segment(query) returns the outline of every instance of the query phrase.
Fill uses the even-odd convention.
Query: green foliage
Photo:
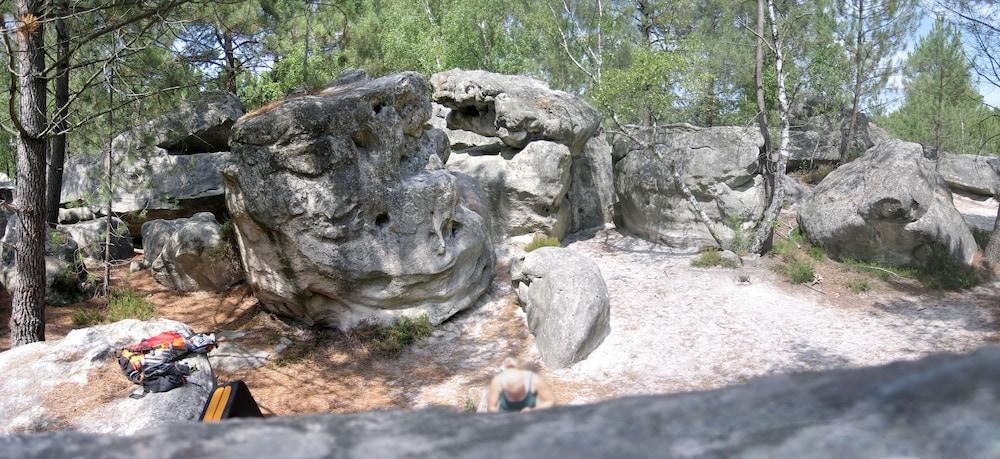
[[[372,349],[377,355],[385,357],[395,357],[415,342],[430,337],[434,329],[426,315],[415,319],[407,317],[401,318],[391,325],[374,322],[365,322],[351,330],[352,337]]]
[[[923,37],[906,60],[905,69],[906,82],[904,103],[900,108],[879,121],[889,132],[905,140],[921,143],[937,150],[959,153],[991,153],[1000,152],[1000,119],[995,111],[984,105],[973,80],[972,65],[965,53],[960,32],[956,27],[938,19],[930,33]]]
[[[716,249],[710,249],[703,252],[698,256],[692,259],[690,263],[692,267],[706,268],[713,267],[736,268],[737,264],[731,260],[725,259],[721,256],[721,252]]]
[[[823,262],[826,258],[826,254],[823,248],[816,246],[810,246],[808,249],[808,254],[811,259],[818,262]]]
[[[897,267],[875,262],[867,262],[851,258],[843,258],[841,261],[852,271],[864,273],[871,275],[883,281],[889,280],[890,278],[895,277],[910,279],[915,279],[917,276],[917,271],[911,268]]]
[[[533,237],[532,241],[526,244],[524,248],[525,252],[530,252],[543,247],[560,247],[560,242],[559,238],[554,237],[550,237],[542,235],[537,234]]]
[[[745,232],[743,228],[745,221],[740,215],[732,214],[725,217],[724,223],[733,233],[732,239],[729,250],[730,250],[739,255],[746,255],[751,243],[750,237]]]
[[[927,264],[928,268],[918,271],[917,277],[925,287],[936,290],[960,290],[973,287],[981,283],[983,279],[983,275],[976,267],[967,265],[957,260],[943,247],[935,245],[931,247]]]
[[[847,281],[846,285],[853,293],[858,294],[870,291],[872,287],[868,279],[864,278],[854,278]]]
[[[992,236],[992,231],[973,227],[972,232],[978,246],[981,250],[985,250],[989,243]]]
[[[788,277],[791,282],[796,284],[809,283],[815,280],[815,274],[812,262],[808,260],[799,258],[796,257],[783,266],[781,267],[781,271]]]
[[[130,287],[112,289],[109,295],[108,294],[105,318],[105,322],[115,322],[126,319],[150,320],[154,315],[155,311],[153,304],[140,292]]]
[[[101,310],[92,308],[87,308],[83,309],[78,309],[71,314],[71,320],[74,325],[80,327],[84,327],[99,324],[104,322],[104,315]]]

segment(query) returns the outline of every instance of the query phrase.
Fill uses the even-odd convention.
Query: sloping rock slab
[[[976,155],[956,154],[941,152],[937,160],[937,170],[952,189],[962,190],[981,195],[991,196],[1000,192],[1000,157],[995,157]]]
[[[122,435],[131,433],[160,431],[171,424],[196,419],[213,385],[212,370],[205,355],[190,356],[180,361],[199,369],[190,376],[186,385],[164,393],[150,393],[140,399],[128,398],[129,383],[114,360],[117,349],[165,331],[192,331],[185,325],[175,321],[160,319],[145,322],[131,319],[114,323],[71,331],[63,340],[32,343],[0,353],[0,413],[0,434],[66,429]],[[8,456],[0,446],[0,457],[17,457],[22,455]],[[128,454],[135,458],[136,450],[129,448]]]
[[[477,458],[518,457],[626,458],[701,457],[779,458],[908,457],[992,457],[996,455],[1000,415],[1000,348],[990,347],[968,356],[938,355],[915,362],[896,363],[881,367],[765,377],[747,384],[709,392],[628,398],[587,406],[563,407],[526,414],[468,415],[442,409],[366,413],[351,415],[322,415],[169,426],[125,437],[64,432],[0,438],[0,455],[28,459],[58,457],[133,459],[138,445],[165,459],[280,457],[287,459],[324,458],[411,458],[434,457]]]

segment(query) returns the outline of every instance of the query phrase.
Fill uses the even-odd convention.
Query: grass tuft
[[[102,323],[104,320],[104,315],[100,310],[88,308],[86,309],[81,309],[74,311],[71,315],[72,322],[75,326],[82,327],[90,326]]]
[[[781,271],[787,276],[792,283],[799,284],[810,283],[815,280],[815,270],[811,261],[803,259],[797,258],[792,260],[782,267]]]
[[[528,243],[524,248],[525,252],[530,252],[539,248],[546,247],[560,247],[560,242],[559,238],[554,237],[550,237],[536,234],[531,242]]]
[[[872,287],[868,279],[864,278],[855,278],[848,281],[846,285],[853,293],[858,294],[870,291]]]
[[[433,328],[427,316],[422,316],[416,319],[407,317],[401,318],[395,323],[390,325],[374,322],[364,322],[349,332],[352,338],[361,343],[379,355],[385,357],[396,357],[413,344],[432,335]]]
[[[466,398],[464,402],[463,413],[476,413],[478,409],[476,402],[470,398]]]
[[[115,322],[126,319],[148,320],[152,318],[155,312],[153,304],[141,293],[134,289],[130,288],[119,288],[111,291],[107,300],[107,307],[105,317],[105,322]]]
[[[705,268],[714,267],[737,268],[736,263],[731,260],[726,259],[722,257],[722,253],[717,249],[710,249],[703,252],[698,256],[692,259],[690,263],[692,267]]]

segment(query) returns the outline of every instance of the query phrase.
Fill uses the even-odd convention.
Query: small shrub
[[[231,219],[227,219],[221,224],[220,233],[221,237],[225,240],[230,241],[235,241],[235,227],[233,222]]]
[[[820,262],[825,261],[826,257],[825,251],[820,247],[814,246],[810,246],[808,251],[809,257],[815,261]]]
[[[539,248],[544,247],[560,247],[560,241],[558,238],[539,235],[535,235],[532,241],[527,244],[524,248],[525,252],[530,252]]]
[[[724,219],[724,224],[733,231],[733,236],[729,250],[737,254],[746,255],[747,251],[749,250],[750,242],[743,229],[744,220],[739,215],[729,215]]]
[[[775,238],[772,245],[772,252],[782,257],[787,259],[794,256],[794,254],[797,249],[794,243],[790,241],[783,238]]]
[[[464,402],[463,413],[476,413],[478,409],[476,402],[470,398],[466,398]]]
[[[872,287],[868,279],[862,278],[857,278],[849,280],[846,284],[847,286],[853,293],[858,294],[865,292],[870,291]]]
[[[103,314],[100,310],[87,308],[88,309],[81,309],[74,311],[71,315],[72,323],[76,326],[90,326],[105,322],[105,318]]]
[[[985,250],[988,245],[992,235],[992,231],[976,228],[972,228],[972,232],[975,240],[977,244],[981,250]]]
[[[392,325],[372,322],[366,322],[353,329],[350,333],[354,339],[364,344],[379,355],[386,357],[395,357],[412,344],[428,337],[433,333],[433,327],[426,315],[415,319],[406,317],[400,319]]]
[[[815,274],[813,266],[809,260],[799,259],[794,259],[786,264],[782,270],[792,283],[798,284],[809,283],[815,280]]]
[[[737,264],[730,260],[723,258],[720,251],[716,249],[710,249],[703,252],[698,256],[692,259],[690,263],[693,267],[705,268],[716,267],[735,268]]]
[[[809,184],[814,185],[819,183],[830,173],[835,169],[835,166],[830,164],[820,164],[806,172],[803,177],[803,181]]]
[[[109,295],[107,301],[106,322],[115,322],[126,319],[148,320],[152,318],[155,312],[153,304],[146,299],[141,293],[131,288],[122,288],[112,290]]]
[[[936,290],[960,290],[973,287],[982,282],[983,276],[979,269],[956,260],[950,254],[944,247],[933,246],[927,264],[930,268],[922,270],[917,273],[917,278],[925,287]]]

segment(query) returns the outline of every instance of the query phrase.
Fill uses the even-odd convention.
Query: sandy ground
[[[738,285],[735,270],[691,268],[689,256],[606,229],[589,238],[568,243],[568,247],[594,258],[608,285],[611,303],[611,334],[588,359],[567,369],[551,370],[543,367],[509,284],[507,266],[500,266],[496,284],[478,304],[437,328],[432,336],[393,358],[375,356],[363,345],[340,333],[299,327],[262,311],[245,285],[223,293],[177,294],[155,283],[147,271],[127,275],[123,268],[115,271],[115,284],[126,283],[148,295],[160,316],[183,321],[199,331],[244,331],[241,346],[271,348],[284,336],[294,343],[262,368],[215,373],[220,382],[243,378],[266,413],[282,415],[316,412],[345,412],[444,405],[459,410],[480,401],[484,386],[506,356],[517,356],[550,378],[561,403],[580,403],[627,395],[701,390],[739,383],[755,376],[781,372],[875,365],[941,351],[966,352],[993,340],[1000,325],[1000,284],[995,282],[961,293],[927,292],[914,283],[873,281],[873,291],[859,295],[851,293],[843,284],[854,275],[831,261],[816,267],[824,281],[811,289],[790,284],[770,269],[777,261],[766,257],[747,269],[751,284]],[[57,339],[74,327],[69,317],[75,309],[101,307],[98,300],[63,308],[48,308],[48,339]],[[0,333],[5,341],[9,298],[0,298]]]

